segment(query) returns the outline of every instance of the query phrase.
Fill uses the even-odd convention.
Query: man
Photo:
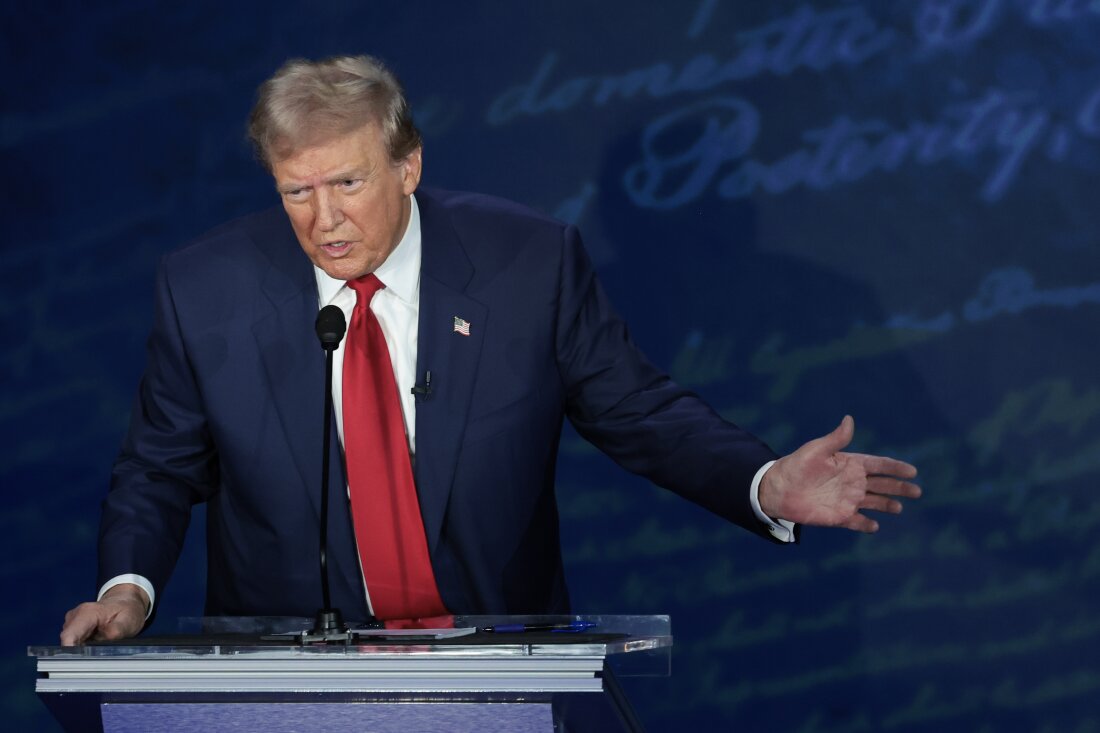
[[[576,231],[516,205],[482,196],[418,190],[423,160],[420,139],[397,81],[370,57],[341,57],[320,62],[290,61],[261,87],[249,133],[282,198],[283,212],[265,212],[232,222],[165,258],[158,276],[156,313],[144,379],[104,508],[100,536],[100,597],[68,612],[60,640],[67,645],[136,635],[146,622],[177,558],[194,502],[208,502],[208,615],[311,615],[321,600],[317,564],[322,356],[310,327],[319,307],[334,303],[350,321],[347,337],[335,354],[333,397],[340,444],[329,458],[338,469],[330,494],[329,561],[334,603],[351,619],[429,616],[435,613],[548,613],[569,611],[558,537],[553,473],[563,417],[620,464],[773,541],[794,541],[798,522],[876,532],[878,528],[861,510],[900,512],[899,497],[919,497],[913,466],[892,459],[843,453],[853,434],[852,419],[783,459],[668,379],[641,356],[597,283]]]

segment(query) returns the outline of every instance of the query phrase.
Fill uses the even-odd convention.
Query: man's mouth
[[[345,253],[350,248],[350,243],[345,240],[322,243],[320,247],[325,253],[331,256],[339,256]]]

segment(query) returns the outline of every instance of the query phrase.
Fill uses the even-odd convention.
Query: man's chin
[[[373,270],[361,261],[353,261],[348,258],[333,258],[322,256],[312,260],[314,264],[332,278],[340,280],[352,280],[364,276]]]
[[[357,279],[368,274],[368,272],[363,271],[363,272],[352,269],[336,269],[330,268],[328,269],[322,268],[329,276],[335,279],[347,281]]]

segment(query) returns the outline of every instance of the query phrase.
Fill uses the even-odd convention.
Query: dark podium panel
[[[455,631],[407,631],[396,637],[380,631],[346,644],[301,644],[289,634],[311,626],[306,619],[230,618],[192,620],[200,633],[71,647],[29,647],[28,654],[37,657],[36,691],[67,731],[115,732],[216,730],[271,733],[319,731],[389,733],[444,731],[488,733],[503,731],[576,733],[643,730],[616,680],[616,675],[668,675],[672,640],[668,616],[455,617]],[[484,629],[509,624],[567,624],[578,620],[594,624],[583,632],[531,631],[492,633]]]

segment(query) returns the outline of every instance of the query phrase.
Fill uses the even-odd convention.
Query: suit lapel
[[[474,270],[445,210],[427,194],[418,191],[417,200],[421,215],[422,255],[417,363],[417,379],[422,383],[426,371],[431,371],[431,394],[418,401],[416,411],[416,483],[430,552],[434,554],[441,532],[475,382],[483,337],[488,323],[487,307],[464,293],[474,274]],[[469,323],[469,337],[455,331],[456,317]]]
[[[313,486],[317,480],[321,447],[321,388],[324,378],[323,353],[315,342],[312,325],[317,313],[317,290],[312,268],[288,232],[287,241],[266,241],[258,246],[269,259],[269,267],[260,285],[271,309],[254,323],[253,332],[264,368],[271,401],[278,416],[303,487]],[[319,498],[309,491],[314,510],[319,509]]]
[[[281,226],[267,233],[256,246],[269,261],[269,267],[260,286],[270,308],[268,312],[258,317],[252,329],[259,351],[270,396],[285,436],[285,442],[297,470],[298,484],[306,494],[314,515],[320,518],[320,458],[323,445],[321,425],[323,413],[324,355],[315,336],[314,325],[318,308],[316,281],[312,266],[299,247],[284,219],[280,219]],[[334,596],[339,592],[337,585],[343,584],[343,595],[362,603],[361,577],[357,562],[346,498],[346,479],[338,436],[333,419],[330,454],[329,549],[330,579],[334,584]],[[312,550],[317,538],[291,538]],[[283,450],[283,446],[270,446],[268,450]]]

